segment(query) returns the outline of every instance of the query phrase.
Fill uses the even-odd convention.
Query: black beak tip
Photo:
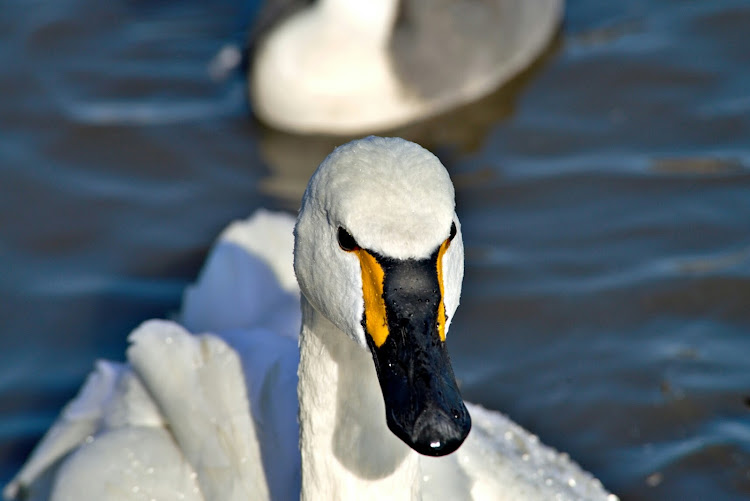
[[[411,433],[407,433],[389,420],[388,424],[390,429],[418,453],[428,456],[438,457],[450,454],[457,450],[462,444],[470,432],[471,426],[471,417],[463,404],[460,409],[449,414],[444,412],[425,412],[417,420]]]

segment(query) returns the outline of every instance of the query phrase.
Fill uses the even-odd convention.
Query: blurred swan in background
[[[487,95],[533,62],[550,42],[561,22],[564,0],[378,0],[365,2],[356,0],[274,0],[267,3],[258,20],[249,78],[251,100],[255,114],[270,126],[293,132],[308,133],[355,134],[388,129],[429,117]]]
[[[260,211],[246,221],[232,223],[215,244],[197,283],[186,291],[179,323],[157,319],[145,323],[131,334],[126,364],[100,361],[77,397],[69,404],[5,492],[6,498],[69,500],[265,500],[376,499],[613,500],[598,480],[502,415],[462,401],[444,342],[460,297],[464,258],[460,223],[454,211],[454,190],[447,172],[437,158],[419,146],[401,139],[371,137],[340,146],[321,164],[308,185],[296,223],[290,216]]]

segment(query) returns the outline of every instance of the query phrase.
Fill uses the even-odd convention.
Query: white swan
[[[259,37],[250,70],[250,93],[255,113],[262,120],[275,127],[296,132],[350,134],[387,129],[437,114],[488,94],[534,61],[550,41],[561,21],[564,0],[373,0],[319,0],[296,11]],[[289,4],[312,2],[270,1],[268,9],[285,14]]]
[[[194,332],[214,332],[194,336],[174,321],[148,321],[131,334],[127,365],[102,361],[5,491],[6,498],[69,500],[288,500],[449,499],[536,500],[613,499],[592,476],[501,415],[461,401],[443,341],[459,301],[463,268],[462,229],[454,211],[454,190],[446,171],[433,154],[403,139],[371,137],[340,146],[321,164],[309,183],[295,227],[294,266],[301,289],[297,288],[292,269],[292,219],[261,211],[247,221],[231,224],[216,244],[196,285],[187,290],[180,321]]]

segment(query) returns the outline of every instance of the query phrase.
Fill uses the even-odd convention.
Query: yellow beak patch
[[[361,269],[364,305],[367,332],[369,333],[377,347],[382,346],[388,335],[388,329],[385,304],[383,291],[384,283],[384,271],[382,267],[372,255],[366,250],[359,248],[354,251],[359,258]]]
[[[446,335],[445,333],[446,317],[444,301],[443,270],[442,263],[444,255],[451,243],[451,239],[449,238],[442,243],[438,252],[437,261],[437,273],[440,292],[440,300],[438,308],[438,318],[437,322],[438,326],[438,331],[441,341],[445,341]]]

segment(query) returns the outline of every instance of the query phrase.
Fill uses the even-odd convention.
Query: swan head
[[[305,193],[295,229],[295,270],[302,292],[313,307],[355,342],[371,353],[385,401],[387,423],[392,432],[419,453],[435,456],[445,455],[457,449],[468,434],[472,423],[458,390],[444,341],[459,301],[463,271],[463,248],[460,225],[455,213],[454,190],[447,172],[438,159],[422,147],[399,138],[370,137],[340,146],[327,157],[313,175]]]

